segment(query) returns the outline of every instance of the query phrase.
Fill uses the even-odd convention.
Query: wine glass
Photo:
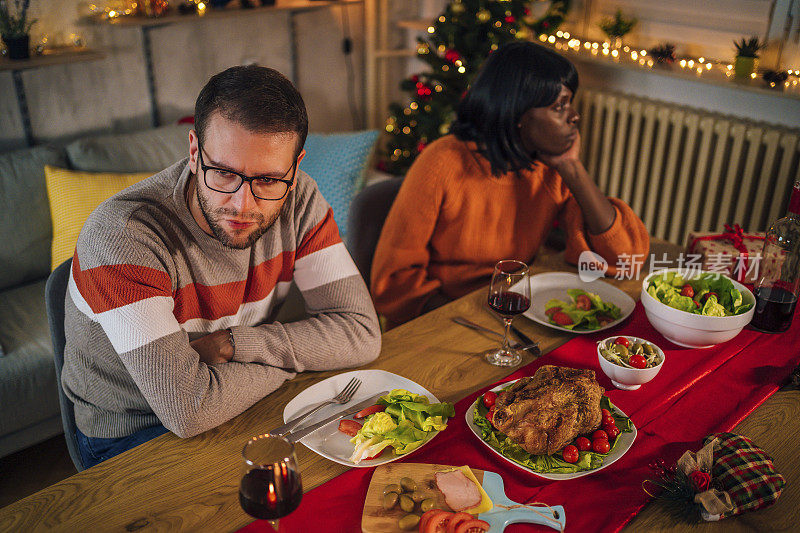
[[[241,481],[239,491],[240,506],[248,514],[256,518],[268,520],[274,529],[278,531],[278,519],[291,513],[299,506],[303,494],[301,480],[293,444],[285,438],[263,434],[251,438],[244,447],[242,455]]]
[[[528,275],[528,267],[525,263],[514,260],[501,260],[495,265],[488,296],[488,305],[502,317],[505,323],[505,330],[502,348],[488,352],[484,355],[489,363],[499,366],[518,366],[522,360],[522,355],[520,350],[512,348],[509,342],[509,330],[514,316],[522,313],[530,308],[530,285]]]

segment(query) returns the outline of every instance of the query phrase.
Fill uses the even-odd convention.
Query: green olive
[[[420,509],[422,512],[426,512],[434,508],[436,501],[434,498],[428,498],[421,501],[420,505]]]
[[[412,492],[416,490],[417,486],[416,482],[412,479],[408,477],[404,477],[400,479],[400,484],[403,490],[407,492]]]
[[[629,351],[627,347],[623,345],[619,344],[614,344],[613,348],[616,353],[622,357],[627,357],[629,353]]]
[[[388,493],[393,492],[399,494],[403,491],[400,485],[396,484],[390,484],[385,487],[383,493],[384,495]]]
[[[430,495],[424,492],[419,490],[416,490],[410,494],[411,499],[415,502],[418,503],[430,497]]]
[[[643,347],[644,351],[647,355],[651,355],[655,354],[655,350],[653,346],[651,344],[645,343]]]
[[[398,526],[403,530],[412,530],[416,528],[420,520],[420,516],[415,514],[408,514],[398,519]]]
[[[383,495],[383,508],[387,510],[394,508],[398,503],[399,497],[398,493],[394,492],[389,492]]]
[[[400,508],[404,511],[408,513],[412,512],[414,510],[415,504],[413,500],[409,496],[405,495],[400,495],[399,500]]]
[[[643,346],[642,344],[637,342],[632,347],[632,348],[631,352],[635,354],[637,353],[641,353],[642,349],[643,351]]]

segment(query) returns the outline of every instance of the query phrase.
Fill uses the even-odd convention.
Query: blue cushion
[[[363,178],[371,153],[379,132],[375,130],[362,131],[334,134],[309,134],[305,144],[306,154],[298,167],[311,176],[316,182],[323,196],[332,207],[335,220],[343,237],[347,231],[347,219],[351,200],[363,185]]]

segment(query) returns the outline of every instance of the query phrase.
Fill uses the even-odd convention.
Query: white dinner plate
[[[638,433],[633,421],[631,420],[632,432],[620,432],[619,439],[615,449],[604,459],[603,464],[599,467],[594,469],[572,473],[543,473],[537,472],[510,459],[504,456],[481,438],[481,428],[474,423],[474,410],[478,401],[480,401],[480,396],[476,400],[468,409],[465,415],[467,425],[478,440],[499,457],[511,464],[522,470],[550,480],[566,480],[580,477],[592,474],[612,464],[623,456],[631,447]],[[490,390],[498,392],[519,380],[513,380],[499,385]],[[614,406],[614,412],[623,416],[628,417],[618,407]]]
[[[359,370],[339,374],[315,384],[300,393],[286,405],[283,415],[285,423],[312,408],[319,403],[331,398],[340,392],[353,377],[359,378],[362,383],[351,401],[346,405],[332,404],[321,409],[304,422],[301,427],[313,424],[372,396],[385,390],[404,389],[412,393],[426,395],[431,403],[439,403],[438,399],[429,391],[413,381],[398,375],[381,370]],[[335,420],[298,441],[313,451],[330,460],[347,466],[367,468],[394,461],[410,454],[396,455],[392,447],[388,447],[380,457],[355,464],[349,459],[354,450],[354,446],[350,441],[350,437],[338,431],[339,420]],[[437,435],[436,431],[428,441]]]
[[[628,317],[633,311],[635,307],[635,301],[623,291],[601,280],[595,280],[588,282],[582,281],[577,274],[564,272],[549,272],[535,275],[530,277],[531,291],[531,307],[522,315],[536,322],[554,329],[581,334],[589,334],[605,330],[616,326]],[[603,301],[612,303],[619,307],[621,312],[620,318],[602,327],[592,330],[571,330],[551,323],[545,313],[545,305],[552,299],[557,299],[567,302],[572,301],[567,292],[568,289],[580,289],[597,294]]]

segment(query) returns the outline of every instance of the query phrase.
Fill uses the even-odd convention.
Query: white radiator
[[[586,89],[579,92],[577,105],[581,115],[582,156],[589,172],[606,194],[626,201],[644,222],[652,236],[683,244],[689,230],[719,231],[725,223],[739,223],[747,232],[764,231],[774,219],[784,215],[793,181],[800,179],[800,131],[788,129],[621,94]]]

